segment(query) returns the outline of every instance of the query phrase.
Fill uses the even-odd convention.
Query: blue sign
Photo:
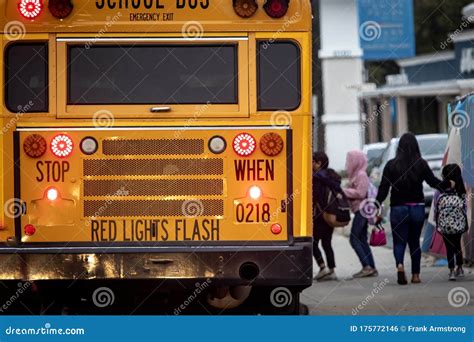
[[[358,0],[359,28],[359,34],[361,47],[363,51],[363,60],[389,60],[413,57],[415,53],[414,18],[413,13],[413,0]]]
[[[26,317],[12,316],[0,317],[0,341],[5,342],[57,341],[118,342],[128,342],[132,341],[149,342],[252,342],[333,341],[396,342],[402,341],[437,342],[455,341],[460,342],[473,342],[473,334],[474,320],[473,316],[410,316],[342,316],[269,317],[200,316],[196,317],[158,316],[48,316],[30,316]]]

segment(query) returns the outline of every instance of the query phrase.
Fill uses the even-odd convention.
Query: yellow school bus
[[[205,282],[206,302],[211,307],[221,309],[256,306],[289,312],[297,307],[300,292],[312,283],[311,229],[311,4],[305,0],[0,0],[2,36],[1,147],[2,153],[0,194],[3,207],[0,225],[0,281],[30,281],[36,290],[51,287],[55,293],[63,282],[107,284],[109,290],[131,289],[135,284],[154,283],[153,292],[165,281],[176,281],[169,291],[188,291]],[[280,304],[282,290],[290,300]]]

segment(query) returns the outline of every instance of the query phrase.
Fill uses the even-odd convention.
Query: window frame
[[[165,37],[150,37],[142,40],[135,38],[122,37],[123,44],[144,45],[205,45],[236,44],[236,74],[238,78],[237,83],[237,104],[162,104],[158,103],[146,104],[112,104],[108,105],[82,104],[68,105],[68,53],[70,45],[84,45],[77,42],[75,38],[70,39],[57,36],[58,60],[57,77],[59,86],[58,91],[58,118],[93,118],[96,113],[108,111],[116,118],[151,118],[156,119],[181,117],[186,118],[192,117],[197,118],[249,117],[248,92],[248,36],[239,35],[238,37],[218,37],[211,41],[204,39],[189,39]],[[112,38],[95,41],[95,45],[116,45],[117,41]],[[169,112],[154,113],[150,112],[151,107],[160,107],[160,106],[172,108]],[[86,42],[92,39],[85,37]]]
[[[302,98],[302,92],[303,88],[302,83],[302,54],[301,47],[298,42],[292,39],[265,39],[258,38],[256,41],[256,81],[257,83],[256,88],[256,92],[257,104],[256,102],[257,111],[261,112],[270,111],[293,111],[297,109],[301,106]],[[299,62],[297,65],[297,81],[298,101],[296,105],[290,108],[281,108],[275,107],[263,108],[259,107],[260,85],[260,54],[259,56],[260,46],[262,43],[271,41],[272,40],[274,41],[269,44],[289,44],[294,46],[297,50],[297,57]]]
[[[250,83],[249,87],[250,107],[250,112],[255,114],[255,117],[273,122],[274,115],[282,111],[266,110],[257,110],[257,40],[270,40],[274,41],[283,40],[290,40],[299,46],[300,52],[301,75],[300,79],[301,85],[301,97],[300,106],[291,111],[284,111],[292,114],[290,116],[312,116],[312,63],[311,34],[304,32],[257,32],[249,34],[250,41],[249,48],[249,61]],[[291,117],[288,122],[291,124]]]
[[[54,36],[50,34],[45,34],[30,33],[23,35],[20,39],[8,40],[4,40],[2,43],[2,50],[0,56],[4,64],[2,71],[3,91],[1,95],[2,97],[3,114],[7,116],[22,116],[17,119],[19,120],[23,118],[26,119],[42,117],[56,117],[56,73],[56,49]],[[46,98],[47,104],[47,111],[37,112],[29,112],[23,113],[8,107],[6,102],[7,100],[7,89],[6,85],[7,77],[6,65],[7,51],[11,46],[22,44],[40,44],[42,43],[47,44],[47,73],[46,77],[48,90]]]

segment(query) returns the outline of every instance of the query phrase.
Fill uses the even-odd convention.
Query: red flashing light
[[[57,189],[53,187],[52,187],[46,190],[46,198],[51,201],[55,201],[59,196],[59,193]]]
[[[18,7],[20,13],[24,18],[29,19],[33,19],[40,15],[43,9],[43,4],[41,0],[20,0]]]
[[[267,0],[264,5],[265,12],[271,17],[274,18],[280,18],[284,16],[287,13],[289,5],[289,0]]]
[[[67,135],[63,134],[59,134],[52,139],[51,144],[51,150],[54,155],[61,158],[67,157],[72,153],[73,149],[73,142],[71,138]]]
[[[27,224],[26,226],[25,224],[24,231],[25,235],[30,236],[34,235],[36,232],[36,227],[31,224]]]
[[[54,17],[59,19],[63,19],[70,15],[73,9],[73,5],[71,1],[72,0],[50,0],[48,6],[50,12]]]
[[[234,138],[233,142],[233,146],[234,150],[238,155],[243,156],[249,156],[255,151],[256,147],[256,142],[255,138],[251,135],[247,133],[240,133]]]

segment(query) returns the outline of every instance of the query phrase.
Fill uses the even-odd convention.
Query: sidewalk
[[[465,268],[466,275],[464,279],[452,283],[447,280],[447,267],[432,267],[433,262],[431,257],[422,256],[421,284],[409,284],[405,286],[401,286],[396,283],[396,276],[393,256],[391,248],[381,247],[372,248],[379,276],[374,278],[352,279],[351,275],[360,270],[361,266],[355,253],[350,246],[348,238],[343,235],[341,231],[334,234],[333,243],[336,260],[338,281],[314,282],[312,287],[304,291],[301,301],[309,306],[311,315],[352,315],[356,314],[365,315],[471,315],[474,311],[474,269]],[[463,301],[469,303],[458,308],[451,305],[448,296],[453,288],[460,288],[451,293],[451,302],[455,305]],[[410,258],[407,252],[404,265],[410,278]],[[318,267],[314,264],[314,272],[318,272]]]

